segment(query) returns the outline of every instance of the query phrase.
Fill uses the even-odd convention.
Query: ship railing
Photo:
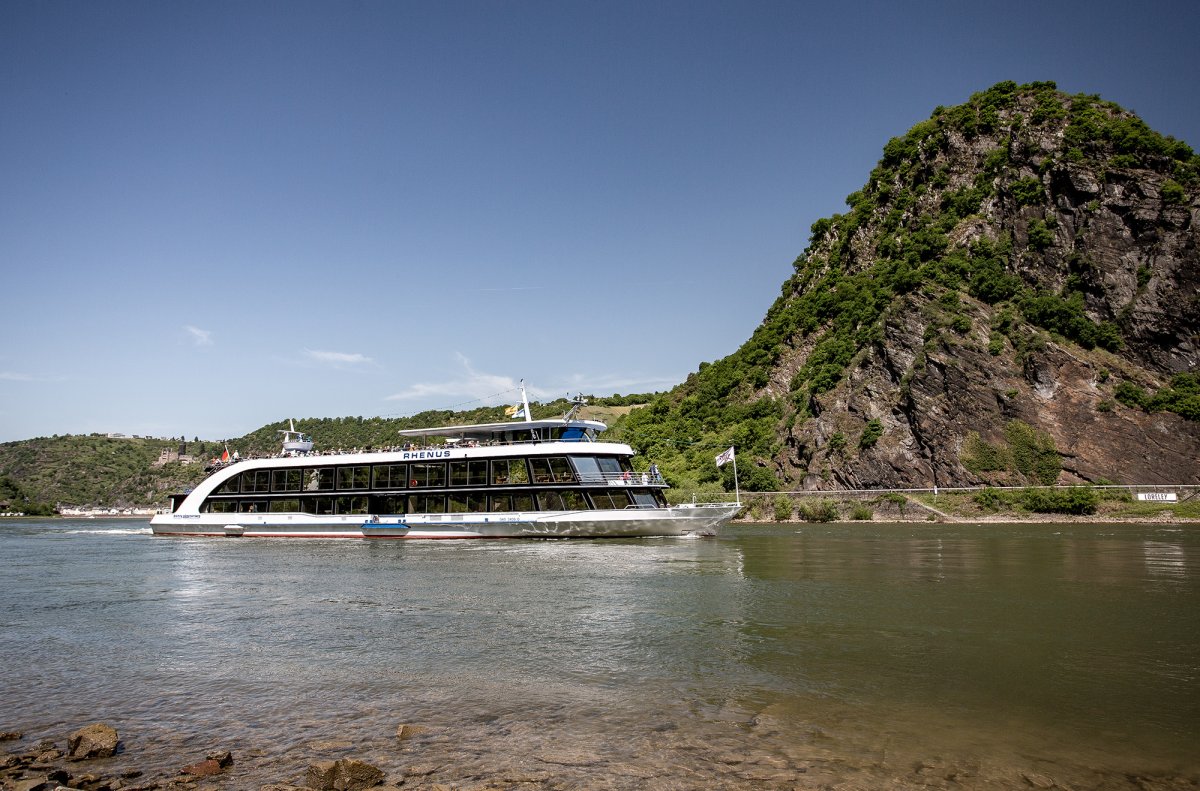
[[[648,486],[653,485],[657,486],[666,485],[661,474],[652,474],[648,472],[584,472],[574,476],[577,482],[584,484],[619,486]]]

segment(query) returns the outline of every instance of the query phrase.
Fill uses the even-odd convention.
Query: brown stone
[[[209,759],[184,767],[180,772],[198,777],[206,777],[218,774],[224,770],[224,766],[217,760]]]
[[[97,723],[83,727],[71,734],[68,740],[68,760],[83,760],[95,758],[109,757],[115,754],[119,743],[117,731],[110,726],[102,723]]]
[[[217,751],[209,753],[206,757],[207,760],[214,760],[218,762],[222,768],[227,768],[233,764],[234,762],[231,751]]]
[[[396,738],[403,740],[410,738],[415,735],[423,732],[427,730],[425,727],[416,725],[406,724],[401,724],[397,727],[396,734]]]
[[[0,733],[0,741],[8,741],[23,739],[23,733],[19,731],[4,731]]]
[[[318,791],[359,791],[381,785],[385,776],[383,771],[372,765],[353,759],[342,759],[335,761],[321,761],[310,766],[306,774],[305,785]]]

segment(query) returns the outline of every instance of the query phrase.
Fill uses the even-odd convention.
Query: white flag
[[[716,466],[720,467],[734,460],[734,447],[731,447],[716,457]]]

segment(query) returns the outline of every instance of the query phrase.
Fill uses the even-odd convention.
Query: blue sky
[[[1097,93],[1139,113],[1154,128],[1200,147],[1200,4],[1189,2],[832,3],[770,2],[10,2],[0,5],[0,441],[95,431],[224,439],[288,416],[405,415],[428,408],[468,408],[527,379],[533,397],[666,389],[748,339],[804,249],[812,221],[843,210],[845,195],[861,187],[887,141],[930,115],[1002,80],[1052,80],[1068,92]]]

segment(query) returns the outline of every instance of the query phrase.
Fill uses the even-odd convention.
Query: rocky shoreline
[[[213,788],[212,782],[227,787],[245,787],[235,779],[235,762],[232,752],[225,750],[208,753],[205,758],[180,768],[174,776],[150,778],[140,769],[105,771],[103,760],[124,751],[116,729],[104,723],[94,723],[70,733],[64,752],[54,740],[44,739],[25,750],[7,753],[0,761],[0,788],[4,791],[161,791],[192,789],[196,791]],[[261,791],[358,791],[363,788],[390,791],[398,786],[386,783],[386,774],[376,766],[353,758],[315,762],[309,766],[301,785],[284,782],[260,785]],[[18,741],[24,737],[21,731],[0,731],[0,742]],[[404,739],[418,731],[414,726],[401,725],[396,732],[397,739]]]
[[[653,788],[688,789],[752,789],[802,791],[866,791],[885,788],[893,791],[1042,789],[1068,791],[1194,791],[1200,787],[1200,777],[1165,774],[1146,774],[1068,766],[1032,769],[947,758],[859,765],[821,749],[789,760],[751,755],[723,743],[677,745],[685,762],[664,775],[631,765],[614,765],[592,752],[556,751],[511,756],[516,762],[480,773],[478,762],[436,759],[390,772],[356,758],[314,761],[296,778],[274,782],[255,769],[254,750],[241,762],[228,750],[209,751],[205,757],[171,772],[149,773],[112,760],[126,753],[114,727],[97,722],[70,733],[64,750],[50,738],[0,756],[0,788],[4,791],[217,791],[221,789],[254,789],[258,791],[415,791],[461,791]],[[398,747],[427,729],[402,723],[394,734]],[[353,743],[340,741],[310,745],[338,751],[353,749]],[[21,731],[0,732],[0,743],[24,740]],[[716,776],[701,772],[701,765],[712,763],[723,768]],[[543,767],[533,770],[526,764],[531,760]]]

